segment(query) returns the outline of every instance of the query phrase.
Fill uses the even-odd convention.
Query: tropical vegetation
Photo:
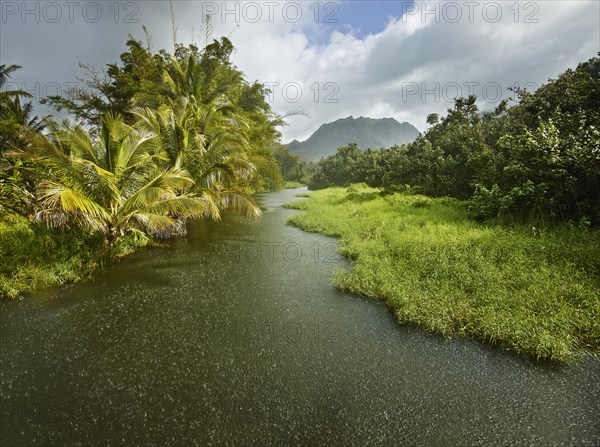
[[[448,196],[463,200],[470,199],[470,216],[480,220],[499,218],[505,221],[548,223],[574,221],[596,226],[600,223],[600,102],[600,57],[595,57],[570,69],[534,92],[516,89],[517,104],[511,107],[503,100],[493,112],[480,113],[476,103],[477,97],[457,98],[454,105],[443,118],[431,113],[427,118],[430,128],[411,144],[384,149],[362,151],[352,144],[338,149],[336,154],[321,160],[316,166],[308,183],[312,189],[361,182],[390,191],[410,190],[432,197]]]
[[[237,212],[257,219],[262,213],[252,193],[308,185],[310,189],[331,188],[311,193],[310,200],[289,205],[309,212],[292,216],[291,223],[304,229],[341,237],[340,250],[354,262],[352,270],[336,272],[335,281],[340,287],[365,296],[386,300],[400,321],[412,322],[447,336],[469,334],[539,358],[562,360],[600,351],[600,252],[600,110],[600,56],[567,71],[534,92],[516,89],[514,106],[502,101],[494,111],[481,113],[475,97],[457,98],[446,116],[428,115],[428,130],[408,145],[362,150],[352,142],[317,163],[304,162],[281,143],[278,128],[284,121],[266,102],[267,89],[258,82],[249,82],[230,60],[234,47],[226,37],[208,42],[202,47],[175,45],[173,53],[153,50],[150,39],[145,44],[130,37],[118,64],[108,64],[104,75],[84,64],[83,88],[74,88],[68,95],[47,97],[43,102],[71,115],[71,121],[36,117],[27,92],[3,88],[20,66],[0,65],[0,295],[13,297],[37,288],[87,278],[97,267],[161,239],[184,235],[189,219],[221,219],[224,213]]]
[[[43,100],[58,111],[67,111],[76,121],[34,117],[27,92],[3,89],[0,95],[0,191],[1,243],[0,294],[13,296],[36,287],[84,277],[98,265],[159,239],[185,234],[187,220],[206,218],[218,220],[228,211],[243,212],[251,218],[258,218],[262,213],[252,197],[254,191],[281,189],[284,184],[284,176],[275,154],[283,152],[277,127],[284,121],[271,110],[265,99],[268,92],[261,83],[249,83],[229,59],[234,49],[227,37],[209,42],[203,47],[176,45],[174,54],[153,51],[149,39],[146,45],[130,37],[119,64],[108,64],[104,78],[95,68],[82,64],[84,88],[74,88],[65,96],[51,96]],[[0,88],[21,67],[3,64],[0,68]],[[42,268],[50,274],[42,274],[39,261],[45,257],[49,264]],[[32,246],[41,247],[28,253],[22,250]],[[42,248],[53,247],[53,257]]]
[[[305,211],[291,217],[289,222],[302,229],[341,238],[338,251],[351,260],[351,270],[339,268],[334,275],[334,283],[344,290],[386,302],[399,322],[415,324],[449,338],[461,335],[472,336],[507,349],[542,359],[565,361],[588,354],[600,355],[600,231],[590,231],[572,223],[543,228],[495,223],[482,224],[468,218],[467,202],[448,197],[436,198],[402,192],[392,193],[357,183],[346,188],[337,187],[311,192],[308,199],[288,204],[286,207]]]
[[[476,97],[458,98],[446,116],[428,115],[429,129],[410,144],[383,149],[361,150],[352,142],[315,164],[306,183],[314,191],[309,200],[288,205],[308,212],[293,216],[289,222],[303,229],[340,237],[340,252],[352,260],[352,269],[336,271],[335,282],[339,287],[369,297],[386,300],[400,322],[411,322],[449,337],[459,334],[471,335],[538,358],[565,360],[587,353],[600,354],[600,152],[600,57],[594,57],[533,92],[514,89],[517,101],[511,108],[505,100],[492,112],[480,113]]]

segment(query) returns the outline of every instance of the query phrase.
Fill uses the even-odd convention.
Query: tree
[[[493,169],[488,172],[487,179],[478,183],[471,210],[474,216],[482,219],[499,216],[508,216],[521,219],[570,220],[581,220],[595,224],[600,223],[600,187],[600,113],[597,106],[600,101],[600,57],[595,57],[579,65],[575,70],[569,69],[534,92],[529,92],[517,89],[518,104],[491,117],[484,122],[484,132],[493,149]]]
[[[439,121],[439,114],[435,113],[432,113],[428,115],[426,120],[427,124],[432,125],[436,125]]]
[[[246,134],[248,126],[236,113],[236,109],[225,95],[215,97],[209,102],[203,99],[202,70],[192,56],[182,64],[173,58],[174,74],[163,73],[162,95],[166,99],[156,110],[139,107],[132,111],[138,119],[136,126],[157,135],[166,149],[172,167],[178,164],[186,166],[195,182],[193,190],[208,200],[212,200],[217,208],[228,207],[243,210],[252,216],[258,216],[260,212],[259,207],[244,189],[245,183],[251,180],[256,169],[250,160],[250,149]]]
[[[346,146],[339,147],[336,153],[326,158],[319,161],[316,166],[312,177],[308,185],[310,189],[317,189],[324,188],[335,185],[346,185],[364,180],[359,178],[357,169],[361,158],[361,152],[356,143],[351,143]]]
[[[28,93],[18,90],[7,90],[0,93],[0,207],[22,215],[30,216],[35,205],[34,186],[32,180],[23,175],[22,170],[24,166],[22,161],[16,161],[9,156],[12,152],[22,150],[28,146],[44,128],[44,123],[36,116],[32,116],[33,107],[32,102],[22,103],[22,97],[31,97]],[[0,70],[0,89],[4,86],[10,75],[20,67],[16,65],[1,65]]]
[[[155,85],[161,81],[163,70],[166,65],[167,56],[164,51],[153,54],[149,42],[146,47],[140,42],[129,36],[127,43],[128,50],[120,55],[121,65],[113,64],[107,64],[106,71],[101,71],[90,65],[82,63],[78,64],[84,72],[83,76],[77,78],[81,86],[69,89],[64,96],[50,96],[41,100],[41,104],[49,104],[58,111],[65,110],[69,112],[89,126],[98,128],[104,116],[109,113],[122,115],[127,123],[131,124],[133,119],[129,112],[132,99],[137,95],[148,95],[157,97]]]
[[[277,161],[283,180],[288,181],[299,181],[302,176],[302,163],[297,155],[292,154],[286,146],[281,144],[276,144],[273,148],[273,152],[274,156]]]
[[[23,67],[13,64],[7,65],[3,63],[0,67],[0,106],[8,100],[13,100],[18,97],[24,97],[28,98],[32,95],[22,90],[3,90],[6,83],[12,74],[13,73]]]
[[[184,46],[176,43],[173,56],[162,50],[157,53],[152,50],[149,37],[147,46],[129,36],[127,44],[129,50],[120,55],[121,64],[108,64],[106,71],[101,73],[93,67],[80,64],[85,71],[85,76],[79,79],[85,87],[70,90],[66,97],[51,97],[44,99],[58,110],[65,109],[95,129],[99,128],[100,119],[108,112],[122,115],[127,124],[133,125],[138,117],[131,112],[134,107],[143,107],[156,110],[165,105],[172,108],[180,107],[176,104],[184,97],[197,108],[201,106],[210,109],[218,103],[218,113],[224,113],[222,122],[234,118],[235,122],[244,123],[247,157],[258,169],[254,169],[252,178],[242,180],[240,185],[249,190],[255,190],[263,188],[276,189],[282,184],[273,154],[269,148],[281,138],[276,126],[283,123],[282,119],[271,111],[270,106],[264,99],[268,91],[258,82],[248,83],[241,72],[231,63],[230,57],[234,49],[233,44],[225,37],[207,44],[202,51],[194,45]]]
[[[3,100],[0,106],[1,113],[0,118],[0,152],[3,153],[23,147],[28,144],[28,141],[32,133],[38,133],[42,131],[44,127],[43,121],[38,116],[32,116],[33,106],[31,102],[22,104],[20,96],[15,96],[12,98],[8,97]]]
[[[180,218],[211,216],[218,219],[219,212],[210,201],[189,191],[193,181],[185,169],[178,165],[166,168],[163,164],[167,157],[155,135],[141,133],[124,123],[122,116],[107,114],[103,121],[99,135],[95,138],[80,126],[53,123],[51,136],[40,139],[20,155],[29,160],[36,166],[35,174],[39,179],[36,193],[41,207],[34,216],[35,220],[47,222],[48,226],[65,228],[76,227],[88,229],[102,234],[105,248],[109,249],[117,240],[128,232],[143,232],[165,238],[180,228]]]

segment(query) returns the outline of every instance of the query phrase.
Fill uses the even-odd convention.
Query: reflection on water
[[[291,212],[279,206],[295,195],[297,190],[259,195],[265,218],[256,222],[232,215],[220,223],[202,222],[191,226],[188,237],[161,248],[144,250],[97,274],[95,281],[53,289],[21,301],[0,302],[0,445],[96,445],[308,445],[357,446],[378,445],[599,445],[600,364],[591,360],[575,366],[542,365],[467,339],[448,341],[414,327],[397,325],[384,304],[341,293],[331,285],[332,269],[348,265],[332,251],[334,240],[284,225]]]

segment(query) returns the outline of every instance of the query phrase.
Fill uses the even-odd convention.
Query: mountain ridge
[[[338,147],[352,143],[356,143],[361,150],[369,148],[376,149],[409,143],[413,141],[420,133],[413,125],[407,122],[399,122],[393,118],[384,118],[376,119],[361,116],[355,119],[352,115],[328,123],[324,123],[307,139],[301,142],[295,139],[287,144],[288,149],[296,155],[309,160],[315,160],[335,153]]]

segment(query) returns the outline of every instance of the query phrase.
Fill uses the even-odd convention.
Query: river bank
[[[100,236],[78,230],[62,231],[46,228],[44,224],[34,224],[24,217],[13,214],[5,214],[0,217],[0,298],[13,298],[45,288],[89,279],[102,264],[126,256],[151,243],[151,239],[135,235],[129,235],[121,239],[111,252],[111,259],[98,257],[102,249],[102,241]]]
[[[331,285],[333,269],[351,267],[335,250],[336,240],[319,234],[305,232],[284,223],[297,211],[282,209],[282,204],[293,201],[298,189],[256,195],[264,214],[260,221],[227,214],[221,222],[201,221],[190,223],[187,237],[169,241],[156,248],[144,249],[96,271],[91,280],[31,293],[26,300],[0,300],[0,407],[4,423],[0,434],[2,445],[48,446],[53,445],[250,445],[273,446],[287,445],[370,446],[392,445],[599,446],[600,363],[590,359],[572,365],[553,362],[538,362],[482,344],[466,337],[448,342],[413,325],[398,325],[384,303],[340,291]]]
[[[290,218],[288,223],[304,230],[341,238],[340,253],[352,261],[352,270],[337,269],[333,282],[342,289],[368,297],[385,300],[399,322],[410,322],[448,337],[461,334],[473,336],[504,348],[541,359],[567,361],[587,354],[598,355],[600,349],[600,232],[567,225],[543,229],[517,225],[509,228],[495,224],[484,225],[468,220],[465,203],[445,198],[435,199],[414,195],[381,195],[377,190],[361,186],[347,188],[331,188],[310,193],[310,199],[291,203],[286,207],[305,211]]]

